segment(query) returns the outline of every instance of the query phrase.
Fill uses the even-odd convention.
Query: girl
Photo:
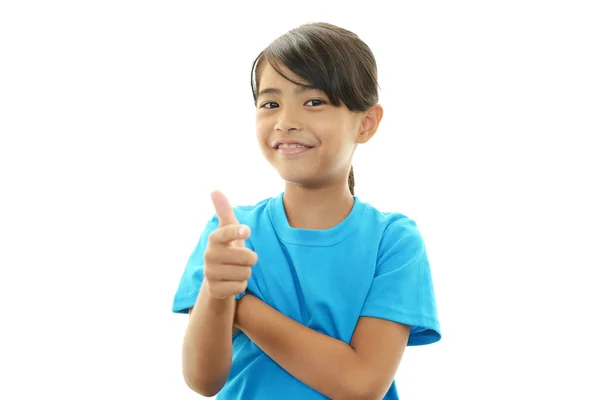
[[[368,142],[376,132],[384,111],[378,103],[376,62],[368,46],[350,31],[329,24],[317,23],[300,26],[277,39],[258,55],[252,68],[251,83],[256,109],[256,132],[260,150],[285,181],[285,192],[254,205],[232,209],[223,193],[212,193],[216,214],[209,222],[187,264],[174,299],[172,311],[191,314],[183,343],[183,372],[186,383],[199,394],[224,399],[398,399],[394,377],[406,346],[430,344],[441,338],[430,270],[424,244],[414,221],[399,213],[381,212],[355,196],[351,162],[356,146]]]

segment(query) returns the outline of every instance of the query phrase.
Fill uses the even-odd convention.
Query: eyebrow
[[[275,88],[266,88],[259,91],[257,98],[263,95],[270,94],[281,95],[282,93],[283,92],[279,89]],[[294,90],[294,94],[300,94],[313,90],[317,90],[319,89],[307,86],[299,86]]]

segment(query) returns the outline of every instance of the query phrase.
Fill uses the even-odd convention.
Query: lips
[[[309,149],[313,147],[315,147],[300,141],[283,140],[279,140],[274,143],[273,148],[277,150],[282,149],[292,149],[305,148]]]
[[[273,148],[279,155],[287,157],[292,157],[304,153],[308,151],[314,147],[306,143],[298,141],[287,140],[285,141],[277,141],[273,146]]]

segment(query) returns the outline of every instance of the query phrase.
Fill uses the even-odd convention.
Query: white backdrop
[[[254,111],[250,89],[250,65],[257,53],[277,36],[305,22],[327,21],[353,30],[369,44],[378,59],[384,119],[376,138],[358,150],[355,161],[357,195],[382,209],[401,212],[416,220],[427,242],[444,338],[435,345],[407,349],[397,376],[401,399],[465,399],[600,398],[597,382],[599,295],[594,274],[600,265],[598,232],[600,103],[599,14],[592,1],[316,2],[172,2],[168,1],[5,1],[0,4],[0,314],[0,399],[36,399],[46,395],[63,399],[195,399],[181,377],[180,348],[187,317],[169,312],[181,273],[207,219],[212,215],[209,192],[220,188],[235,205],[253,204],[284,189],[275,171],[262,159],[254,138]]]

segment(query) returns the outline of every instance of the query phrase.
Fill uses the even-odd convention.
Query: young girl
[[[209,222],[187,264],[174,299],[172,311],[191,314],[183,343],[183,375],[188,386],[201,395],[227,399],[398,399],[394,377],[406,346],[430,344],[441,339],[431,275],[424,243],[414,222],[402,214],[379,211],[353,194],[354,180],[351,162],[356,146],[368,142],[375,134],[384,112],[378,101],[376,62],[368,46],[351,32],[326,23],[302,25],[278,38],[259,54],[252,68],[252,87],[256,108],[256,132],[260,150],[285,181],[285,192],[252,206],[232,208],[221,192],[212,193],[216,214]]]

